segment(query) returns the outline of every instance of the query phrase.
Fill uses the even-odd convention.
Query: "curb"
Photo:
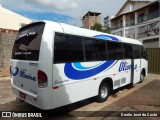
[[[1,76],[0,81],[10,81],[11,80],[10,76],[6,77],[2,77]]]

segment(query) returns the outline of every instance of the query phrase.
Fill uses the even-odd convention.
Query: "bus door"
[[[140,52],[140,46],[138,45],[133,45],[133,54],[134,60],[133,58],[134,63],[132,71],[134,71],[133,80],[133,84],[134,84],[140,81],[141,66],[141,64],[140,55],[141,57]]]
[[[124,63],[126,74],[127,83],[133,83],[134,75],[134,68],[133,70],[134,65],[133,52],[132,46],[133,45],[129,44],[124,43],[123,45],[124,53],[124,59],[125,59]]]

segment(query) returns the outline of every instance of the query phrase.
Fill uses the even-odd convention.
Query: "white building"
[[[104,18],[104,27],[109,28],[111,28],[111,19],[115,17],[113,16],[108,16]]]
[[[111,34],[132,38],[140,40],[144,45],[147,48],[160,48],[160,4],[159,0],[127,0],[125,4],[123,5],[114,18],[111,19]]]
[[[11,11],[7,9],[6,9],[0,5],[0,28],[4,29],[8,29],[17,30],[23,26],[32,22],[33,21],[29,19],[22,16]]]

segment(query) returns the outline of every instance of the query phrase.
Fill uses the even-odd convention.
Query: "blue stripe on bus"
[[[81,70],[86,70],[94,68],[104,63],[105,62],[101,62],[98,64],[93,66],[87,67],[82,66],[80,62],[76,62],[78,63],[73,63],[74,67],[77,68],[77,69],[83,71]]]
[[[94,37],[106,40],[118,41],[120,40],[116,37],[108,35],[105,35],[101,34],[103,35],[98,35],[94,36]]]
[[[76,63],[66,63],[64,68],[64,72],[67,77],[71,79],[76,80],[85,79],[93,76],[96,75],[105,70],[111,66],[113,65],[116,60],[111,60],[107,61],[100,65],[96,67],[94,65],[94,69],[93,66],[92,67],[91,65],[92,69],[88,69],[84,70],[85,69],[79,70],[82,68],[80,68],[75,69],[77,68],[73,65]],[[79,62],[78,64],[80,64]]]

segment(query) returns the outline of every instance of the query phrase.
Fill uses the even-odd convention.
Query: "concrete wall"
[[[9,74],[10,61],[11,55],[13,44],[17,34],[17,31],[14,30],[0,29],[0,77],[3,76],[5,76]]]
[[[159,48],[159,39],[157,38],[158,39],[145,40],[143,42],[145,48]]]

